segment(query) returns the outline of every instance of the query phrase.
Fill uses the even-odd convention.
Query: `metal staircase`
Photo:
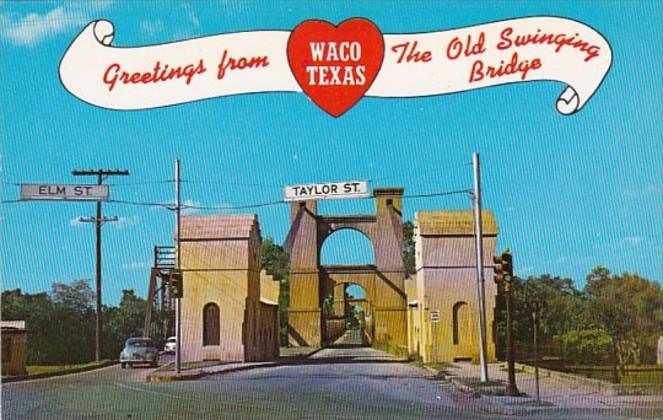
[[[173,246],[154,246],[154,259],[149,281],[145,319],[143,333],[145,337],[153,336],[151,329],[152,313],[155,306],[160,308],[160,335],[165,338],[173,334],[174,329],[174,300],[170,295],[168,285],[168,281],[171,271],[175,268],[176,260],[176,248]],[[158,285],[157,279],[161,280]]]

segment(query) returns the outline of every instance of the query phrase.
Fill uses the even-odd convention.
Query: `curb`
[[[151,374],[146,376],[146,382],[154,383],[163,382],[171,382],[178,381],[193,380],[201,378],[204,375],[202,371],[198,370],[198,371],[187,372],[183,372],[163,375],[155,375]]]
[[[146,382],[154,383],[159,382],[166,382],[190,380],[196,380],[208,375],[221,375],[234,372],[254,369],[276,367],[291,365],[311,357],[325,348],[318,348],[308,353],[296,356],[291,356],[287,358],[288,360],[260,362],[248,362],[245,364],[240,364],[217,371],[207,370],[204,368],[191,372],[180,372],[180,375],[173,372],[159,372],[162,374],[151,374],[146,376]]]
[[[7,383],[27,381],[31,380],[44,379],[53,377],[85,372],[103,368],[119,363],[117,360],[108,360],[110,361],[103,362],[98,365],[86,367],[70,369],[39,374],[14,376],[3,377],[1,381],[3,383]]]
[[[459,382],[456,377],[452,377],[448,376],[442,371],[438,371],[438,370],[424,364],[420,366],[425,370],[434,375],[435,379],[451,384],[455,389],[470,396],[474,398],[480,398],[481,394],[477,391]]]

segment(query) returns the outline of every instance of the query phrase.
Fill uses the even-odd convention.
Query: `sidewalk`
[[[526,396],[519,397],[484,395],[489,402],[500,406],[504,409],[505,413],[514,414],[523,410],[528,411],[532,408],[539,410],[545,407],[567,409],[629,409],[638,408],[655,410],[663,415],[663,395],[631,396],[614,396],[602,394],[594,388],[582,383],[559,378],[540,375],[539,381],[540,387],[540,397],[543,404],[539,405],[535,399],[535,381],[533,373],[516,371],[516,383],[519,391]],[[467,363],[454,363],[452,367],[445,369],[448,379],[457,384],[464,382],[460,379],[471,379],[478,380],[480,376],[480,366]],[[506,383],[507,379],[506,363],[489,364],[488,376],[491,381],[497,380]]]

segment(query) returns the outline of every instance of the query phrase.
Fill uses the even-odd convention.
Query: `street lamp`
[[[539,371],[538,342],[538,332],[541,312],[545,307],[545,301],[538,297],[536,297],[529,301],[529,308],[532,315],[533,323],[533,338],[534,356],[535,390],[537,403],[540,403]]]

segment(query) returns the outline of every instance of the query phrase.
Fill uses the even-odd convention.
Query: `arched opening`
[[[220,314],[218,305],[214,303],[207,303],[203,309],[203,346],[220,345]]]
[[[373,335],[371,306],[365,290],[362,286],[352,283],[340,283],[329,289],[323,303],[324,342],[327,346],[350,347],[366,346],[371,344]]]
[[[368,237],[361,232],[351,228],[344,228],[336,231],[326,238],[321,247],[320,252],[320,264],[325,265],[357,265],[374,264],[375,258],[373,245]]]
[[[467,306],[467,302],[457,302],[453,307],[453,344],[457,345],[461,344],[461,337],[468,333],[466,330],[469,319],[469,315]]]

